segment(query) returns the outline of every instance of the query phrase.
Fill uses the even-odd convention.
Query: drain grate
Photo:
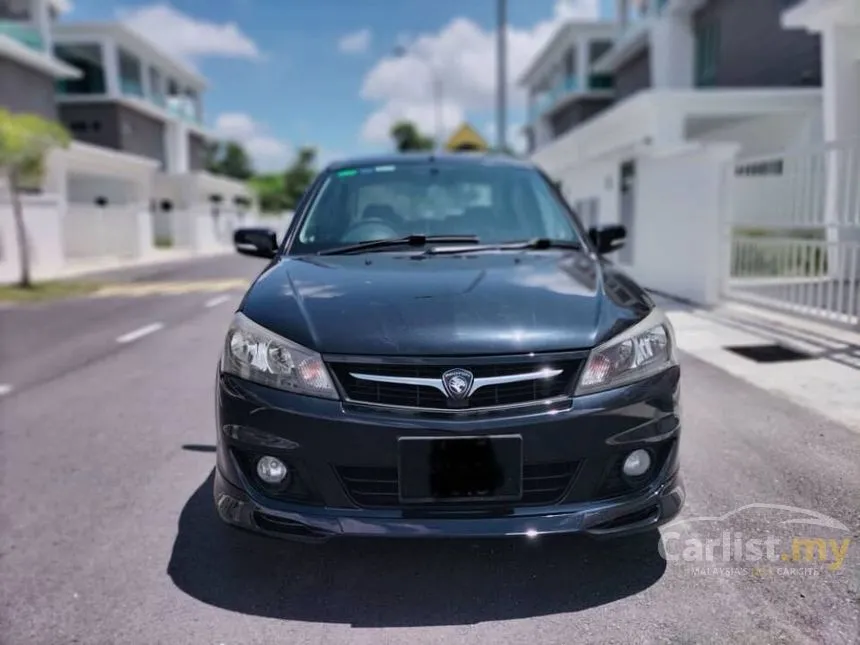
[[[812,359],[814,357],[810,355],[779,344],[765,344],[761,345],[741,346],[730,346],[723,348],[748,359],[761,363],[767,363],[788,362]]]

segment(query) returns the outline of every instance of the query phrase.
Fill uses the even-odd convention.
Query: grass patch
[[[170,248],[174,247],[172,238],[167,236],[156,236],[154,240],[154,246],[157,248]]]
[[[36,283],[28,290],[15,285],[0,285],[0,301],[11,302],[35,302],[59,299],[85,295],[92,293],[102,286],[100,283],[88,281],[49,281]]]

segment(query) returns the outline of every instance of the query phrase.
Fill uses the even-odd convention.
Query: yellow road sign
[[[489,145],[474,128],[467,123],[464,123],[454,132],[448,140],[445,147],[450,151],[461,151],[470,150],[484,152],[489,151]]]

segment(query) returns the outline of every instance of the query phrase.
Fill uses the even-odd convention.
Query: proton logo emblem
[[[456,401],[461,401],[469,396],[474,380],[473,374],[467,370],[458,368],[444,372],[441,378],[443,386],[449,398]]]

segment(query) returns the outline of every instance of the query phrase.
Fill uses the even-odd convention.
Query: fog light
[[[264,456],[259,459],[256,467],[258,475],[262,481],[268,484],[279,484],[285,479],[288,473],[286,465],[280,460],[271,456]]]
[[[631,477],[637,477],[645,474],[649,469],[651,465],[651,458],[648,452],[642,449],[638,449],[629,454],[624,461],[622,469],[624,475]]]

